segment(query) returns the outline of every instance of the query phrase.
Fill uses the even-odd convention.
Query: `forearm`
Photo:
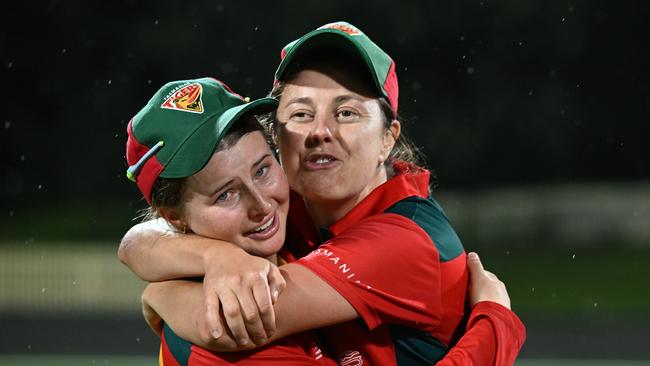
[[[174,280],[154,283],[149,284],[142,295],[143,303],[148,306],[180,337],[196,345],[203,346],[207,344],[206,337],[209,338],[209,334],[201,334],[199,325],[200,321],[199,317],[204,315],[203,308],[203,295],[201,283],[187,280]]]
[[[131,228],[122,239],[118,252],[118,258],[139,277],[146,281],[160,281],[172,279],[203,276],[205,272],[205,264],[208,256],[213,251],[232,249],[232,244],[190,234],[182,234],[174,232],[162,218],[141,223]]]
[[[513,365],[526,337],[525,327],[518,317],[509,309],[491,301],[484,301],[477,304],[472,310],[466,331],[459,341],[437,365],[447,366],[456,365],[485,365],[508,366]]]
[[[149,285],[143,297],[174,331],[177,335],[197,345],[210,350],[224,352],[244,350],[258,347],[288,335],[346,321],[359,316],[349,303],[332,288],[309,270],[299,265],[284,265],[282,271],[287,284],[274,306],[277,327],[275,333],[269,338],[257,344],[249,342],[245,345],[238,344],[228,331],[217,338],[213,337],[205,321],[207,310],[205,306],[205,293],[201,284],[185,281],[168,281]],[[312,310],[318,308],[327,308],[326,312]]]

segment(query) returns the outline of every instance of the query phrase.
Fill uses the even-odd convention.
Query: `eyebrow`
[[[227,181],[227,182],[220,186],[216,189],[212,191],[208,197],[212,198],[213,197],[218,193],[220,192],[234,181],[234,179],[231,179]],[[259,159],[252,164],[251,167],[254,167],[258,165],[268,157],[272,155],[268,153],[266,153]]]
[[[349,100],[353,100],[361,102],[365,102],[367,100],[356,94],[344,94],[346,95],[342,95],[335,98],[335,102],[337,103],[341,103],[345,102]]]
[[[307,104],[311,106],[314,104],[311,98],[307,97],[300,97],[292,99],[287,103],[287,106],[294,104],[302,103],[303,104]]]

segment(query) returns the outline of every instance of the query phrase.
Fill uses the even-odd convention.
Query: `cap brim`
[[[289,65],[291,65],[297,58],[314,50],[332,48],[357,56],[359,60],[363,63],[370,75],[377,89],[382,95],[384,94],[383,85],[379,80],[372,61],[366,50],[353,38],[358,36],[352,36],[333,29],[318,29],[307,34],[301,38],[294,44],[293,44],[276,70],[275,77],[276,80],[283,80]]]
[[[226,135],[231,126],[240,118],[245,114],[250,112],[255,115],[265,114],[271,112],[277,108],[278,101],[273,98],[262,98],[229,109],[219,116],[210,119],[200,127],[187,139],[170,160],[163,171],[160,176],[166,178],[179,178],[191,176],[201,170],[208,162],[222,138]]]

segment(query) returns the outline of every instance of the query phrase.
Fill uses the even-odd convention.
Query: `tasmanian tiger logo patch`
[[[162,108],[194,113],[203,113],[202,94],[202,86],[198,83],[192,83],[187,85],[178,87],[173,90],[165,97],[165,101],[161,106]]]
[[[362,34],[361,31],[355,28],[351,25],[342,23],[330,23],[317,28],[320,29],[335,29],[346,33],[353,36]]]

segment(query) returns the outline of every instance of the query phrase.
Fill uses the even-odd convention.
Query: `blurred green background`
[[[258,98],[269,91],[282,46],[302,34],[330,21],[347,20],[365,31],[396,60],[400,87],[400,109],[408,133],[421,146],[440,183],[434,195],[444,207],[468,250],[478,250],[487,268],[498,274],[508,286],[513,306],[528,327],[528,338],[519,358],[522,365],[649,365],[650,311],[650,178],[648,145],[650,106],[650,35],[648,23],[650,7],[646,2],[569,1],[543,2],[492,1],[328,2],[147,1],[79,2],[54,1],[5,4],[3,11],[0,50],[1,99],[0,118],[0,325],[0,365],[156,364],[157,340],[140,319],[139,294],[143,284],[116,260],[117,243],[144,204],[135,188],[124,177],[125,125],[157,88],[169,80],[215,75],[241,94]]]

